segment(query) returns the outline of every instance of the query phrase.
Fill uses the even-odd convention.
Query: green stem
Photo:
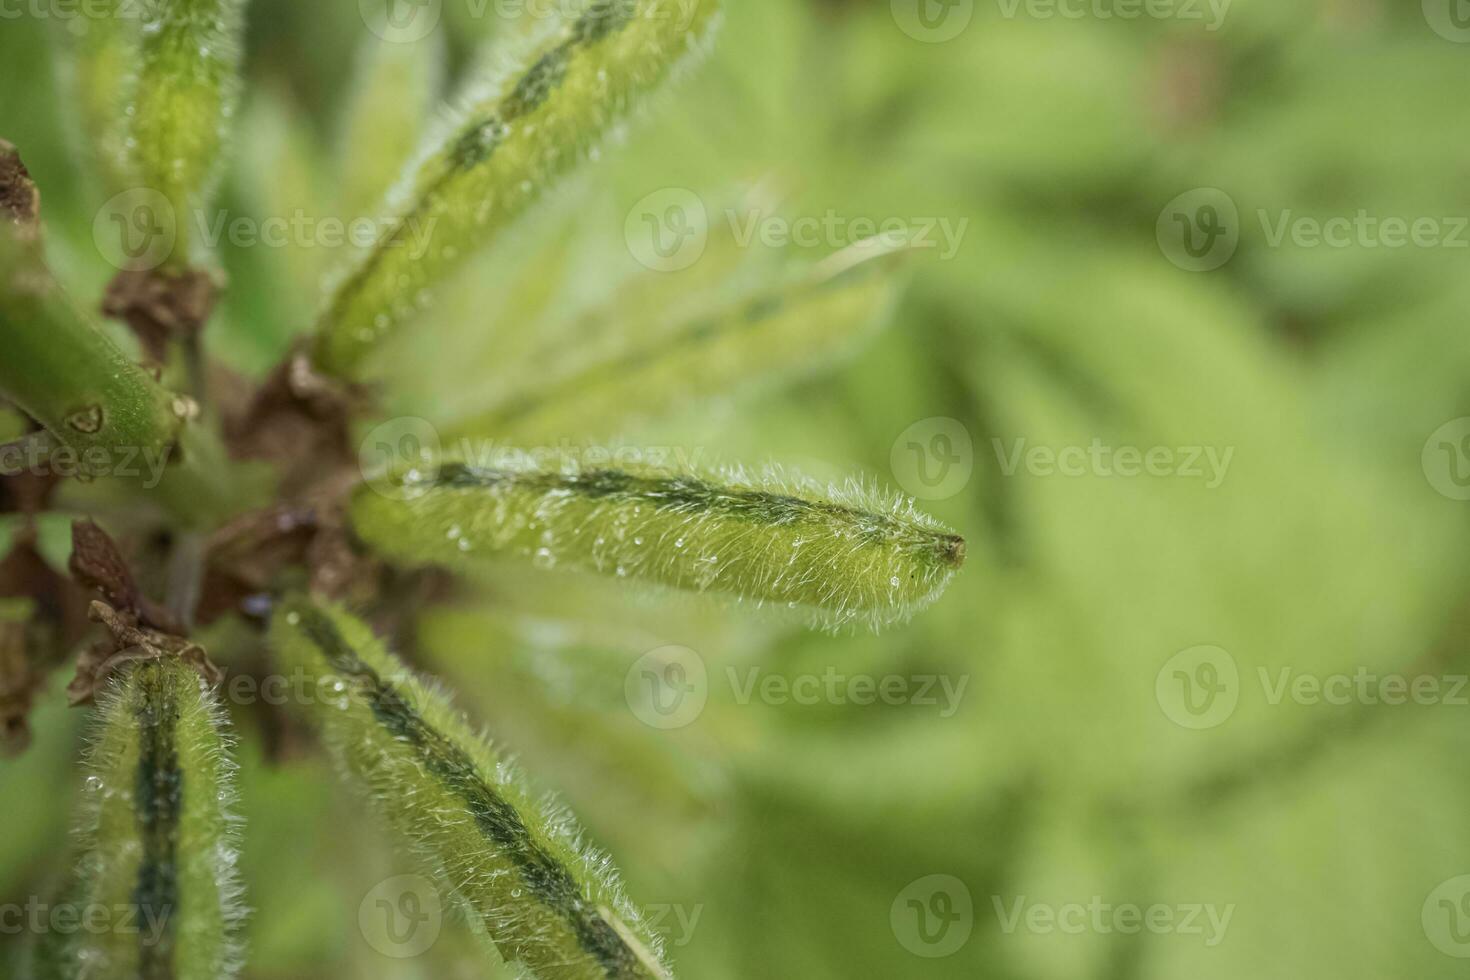
[[[0,360],[0,393],[46,428],[60,444],[57,450],[71,453],[76,471],[90,476],[147,474],[143,460],[169,459],[170,464],[163,495],[168,506],[191,523],[224,509],[223,480],[206,465],[208,436],[188,424],[191,403],[165,389],[104,334],[64,292],[39,257],[39,247],[0,228],[0,340],[6,353]]]

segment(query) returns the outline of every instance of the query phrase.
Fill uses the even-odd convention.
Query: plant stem
[[[0,393],[46,428],[73,457],[76,470],[89,476],[147,473],[140,459],[169,459],[170,467],[160,490],[166,504],[188,523],[201,521],[224,508],[223,474],[209,472],[198,457],[207,454],[209,438],[188,423],[193,408],[189,401],[168,391],[106,336],[62,290],[41,259],[39,243],[21,238],[13,229],[0,227],[0,338],[6,354],[0,361]]]

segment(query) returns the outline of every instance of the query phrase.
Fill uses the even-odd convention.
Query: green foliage
[[[344,216],[378,215],[387,194],[412,159],[441,91],[445,50],[438,34],[421,40],[390,31],[387,37],[369,36],[358,54],[357,73],[344,111],[337,163],[341,177],[340,199]]]
[[[285,664],[302,672],[321,697],[311,713],[344,776],[365,795],[469,920],[485,928],[507,962],[519,963],[541,980],[629,980],[667,978],[656,941],[625,897],[606,860],[583,844],[570,816],[554,804],[536,799],[501,753],[473,731],[443,695],[417,679],[375,639],[370,628],[341,609],[294,598],[275,614],[271,630],[272,644]]]
[[[797,610],[816,623],[833,627],[862,622],[874,628],[903,620],[935,599],[965,559],[965,541],[900,498],[887,497],[859,485],[828,487],[773,471],[706,474],[652,468],[556,470],[525,463],[489,469],[452,461],[436,465],[428,475],[412,469],[387,486],[364,485],[354,496],[351,517],[357,533],[368,543],[400,561],[466,566],[509,557],[530,561],[542,568],[578,570]]]
[[[79,830],[84,845],[74,884],[67,890],[84,908],[104,909],[113,916],[134,909],[131,929],[116,921],[107,929],[78,931],[68,951],[72,977],[172,976],[184,980],[224,980],[235,975],[241,964],[240,926],[244,917],[236,869],[238,828],[234,812],[234,773],[222,710],[191,669],[175,659],[128,666],[100,702],[94,740],[87,757]]]
[[[432,303],[431,289],[470,255],[487,244],[548,190],[554,181],[594,151],[603,134],[702,46],[718,16],[717,0],[597,0],[555,22],[507,58],[512,67],[474,85],[442,137],[397,194],[399,202],[388,229],[343,279],[319,325],[313,358],[320,369],[334,376],[358,377],[363,359],[395,330]]]
[[[511,383],[498,406],[459,426],[464,432],[491,433],[529,446],[564,437],[597,438],[667,417],[679,406],[761,385],[775,386],[798,372],[812,372],[868,339],[872,329],[888,318],[899,288],[893,271],[904,253],[880,241],[856,245],[789,283],[764,288],[726,308],[703,312],[667,325],[658,325],[660,313],[621,297],[618,320],[599,323],[574,356],[566,353],[574,338],[564,336],[517,366],[525,380]],[[653,323],[625,322],[630,313],[646,315]]]

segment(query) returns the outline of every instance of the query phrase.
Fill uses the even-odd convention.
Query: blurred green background
[[[562,796],[624,871],[634,900],[656,918],[682,977],[1158,979],[1464,977],[1470,945],[1470,689],[1464,689],[1470,576],[1470,230],[1470,14],[1462,1],[1242,0],[1226,5],[1109,2],[732,0],[715,54],[477,271],[474,291],[442,303],[442,331],[399,352],[395,411],[430,417],[476,392],[528,329],[551,330],[641,269],[631,227],[650,194],[685,188],[720,222],[728,202],[777,201],[783,217],[838,215],[845,230],[793,252],[835,252],[857,218],[964,229],[956,249],[923,252],[894,320],[863,354],[751,400],[700,403],[641,439],[724,460],[780,461],[827,479],[857,473],[910,492],[969,539],[969,564],[935,608],[882,635],[820,635],[754,615],[512,572],[422,621],[418,658],[545,788]],[[399,867],[357,805],[309,752],[267,765],[259,733],[240,712],[252,979],[492,976],[452,921],[424,955],[394,957],[359,914]],[[252,0],[246,100],[220,205],[235,216],[287,215],[333,194],[341,115],[365,32],[357,4]],[[48,42],[55,22],[0,19],[0,135],[18,145],[41,185],[56,262],[79,295],[96,295],[108,272],[90,238],[100,199],[77,167]],[[0,904],[44,895],[62,860],[83,713],[65,710],[57,676],[37,717],[37,745],[0,769]],[[242,369],[259,374],[309,322],[323,249],[225,248],[232,289],[213,341]],[[694,649],[707,669],[705,708],[679,729],[651,727],[624,687],[641,656],[670,644]],[[506,26],[493,5],[443,0],[446,85]],[[836,677],[836,697],[743,696],[747,679]],[[1095,461],[1091,447],[1173,454],[1137,476]],[[897,678],[911,696],[858,704],[852,679]],[[533,274],[551,296],[524,322],[505,312]],[[24,937],[3,934],[4,962],[14,964]],[[1314,226],[1349,230],[1315,243]]]

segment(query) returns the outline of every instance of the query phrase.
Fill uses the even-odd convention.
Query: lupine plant
[[[95,715],[81,781],[72,870],[58,888],[88,904],[136,906],[156,928],[44,937],[30,959],[35,976],[214,980],[235,975],[246,959],[231,724],[219,692],[224,673],[199,639],[208,628],[235,622],[260,650],[262,671],[296,671],[334,694],[304,709],[321,746],[494,955],[539,979],[671,977],[668,959],[604,856],[588,846],[567,812],[533,792],[520,772],[390,646],[419,607],[454,589],[452,574],[522,562],[528,573],[609,577],[645,591],[696,593],[797,616],[822,629],[883,628],[932,603],[964,561],[965,541],[900,497],[856,478],[838,487],[777,468],[614,465],[585,447],[493,464],[444,452],[389,421],[378,366],[397,335],[434,335],[434,296],[476,256],[540,213],[537,203],[710,43],[720,15],[715,0],[591,0],[513,29],[413,152],[439,69],[436,50],[374,39],[365,53],[348,137],[361,150],[341,197],[381,220],[379,235],[347,258],[287,357],[261,379],[245,378],[210,353],[209,320],[226,284],[194,220],[215,192],[238,103],[243,0],[157,0],[142,19],[95,17],[60,42],[90,172],[119,201],[100,220],[131,242],[96,312],[70,294],[48,257],[42,202],[47,176],[26,171],[22,148],[0,145],[0,393],[16,412],[0,506],[20,520],[0,573],[0,702],[8,748],[24,749],[28,714],[53,671],[74,659],[69,698]],[[735,249],[712,232],[708,254],[692,272],[653,272],[589,315],[572,336],[512,338],[473,410],[440,422],[445,432],[531,444],[615,433],[621,425],[831,359],[867,334],[891,306],[906,261],[902,242],[878,241],[720,293],[724,305],[686,314],[628,301],[641,290],[661,305],[671,282],[706,289],[710,275],[734,277]],[[68,576],[49,570],[39,530],[60,515],[72,521]],[[127,475],[135,458],[162,461],[154,480]]]

